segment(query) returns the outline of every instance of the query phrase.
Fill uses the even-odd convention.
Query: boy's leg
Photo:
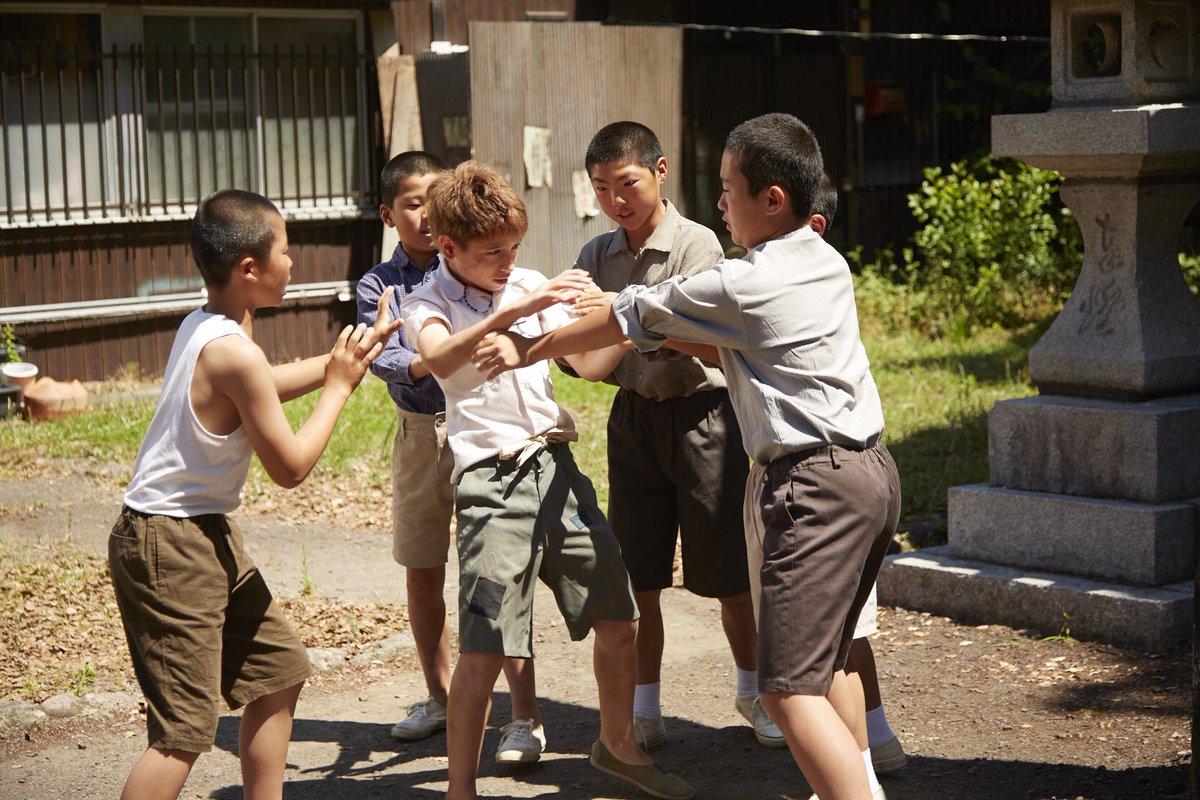
[[[505,658],[503,669],[509,689],[511,705],[511,721],[502,727],[495,758],[500,764],[529,764],[539,761],[547,743],[540,709],[536,695],[534,662],[533,658]]]
[[[899,515],[899,485],[895,467],[885,447],[881,445],[861,451],[831,446],[774,461],[767,469],[768,483],[755,501],[763,510],[765,526],[763,553],[760,641],[763,701],[781,729],[798,764],[823,800],[869,797],[871,790],[863,756],[853,737],[859,708],[844,669],[856,621],[868,597]],[[804,607],[806,616],[797,619],[795,609]]]
[[[473,800],[476,796],[476,780],[483,737],[491,702],[491,694],[504,661],[504,656],[489,653],[461,652],[451,681],[448,711],[447,745],[449,768],[449,782],[446,800]]]
[[[873,767],[876,773],[892,772],[907,764],[907,756],[898,737],[889,724],[882,702],[873,652],[868,638],[856,638],[852,643],[846,668],[858,673],[863,687],[867,741],[870,750]]]
[[[282,797],[284,772],[297,700],[303,684],[296,685],[261,697],[246,705],[239,729],[239,754],[246,800],[278,800]]]
[[[636,639],[639,634],[637,621],[597,620],[593,625],[595,636],[593,653],[594,669],[597,682],[601,722],[600,739],[610,753],[626,764],[651,765],[654,761],[638,745],[634,739],[632,710],[635,666],[634,652]]]
[[[830,696],[803,695],[778,692],[763,692],[763,703],[783,734],[795,760],[816,794],[823,800],[867,800],[870,796],[869,784],[857,744],[832,699],[840,689],[831,685]],[[835,672],[834,685],[844,680],[844,672],[840,680]]]
[[[166,750],[152,747],[147,749],[135,764],[127,778],[119,800],[175,800],[181,792],[192,767],[200,753],[177,750]]]
[[[452,454],[446,444],[444,416],[417,413],[397,408],[397,427],[392,456],[392,501],[393,559],[405,567],[407,597],[411,628],[429,699],[408,706],[408,716],[390,729],[394,739],[409,740],[424,738],[445,727],[447,698],[450,682],[449,624],[443,592],[453,510]]]
[[[406,567],[406,583],[409,619],[422,671],[430,698],[445,707],[447,702],[450,680],[449,625],[446,605],[444,599],[445,565],[424,568]]]
[[[552,445],[539,458],[538,484],[541,500],[537,526],[546,546],[540,576],[552,588],[573,640],[583,640],[590,629],[596,633],[593,655],[601,712],[601,736],[592,746],[591,763],[598,769],[631,782],[657,797],[685,800],[694,796],[692,788],[684,781],[660,769],[638,745],[634,737],[633,702],[636,667],[637,607],[618,543],[599,508],[591,482],[578,471],[567,444]]]

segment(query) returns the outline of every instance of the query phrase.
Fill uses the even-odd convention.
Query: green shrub
[[[905,287],[909,322],[928,333],[948,335],[959,341],[981,327],[1015,328],[1046,315],[1061,305],[1075,282],[1082,259],[1082,244],[1075,220],[1056,196],[1062,178],[1053,171],[1037,169],[1015,161],[986,158],[970,166],[965,160],[952,164],[947,172],[938,167],[927,168],[921,188],[907,199],[918,226],[911,249],[902,250],[898,259],[881,258],[861,270]]]

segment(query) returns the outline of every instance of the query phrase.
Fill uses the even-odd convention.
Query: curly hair
[[[472,240],[503,234],[516,234],[523,237],[529,227],[525,205],[518,194],[504,177],[494,169],[480,162],[471,160],[461,163],[454,169],[441,175],[430,185],[427,195],[427,210],[430,227],[434,236],[446,236],[463,246]]]

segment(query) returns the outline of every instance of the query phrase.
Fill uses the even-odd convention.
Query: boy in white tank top
[[[225,189],[202,201],[190,228],[193,258],[205,281],[209,301],[184,319],[168,359],[161,398],[140,450],[121,513],[109,539],[109,565],[137,678],[147,703],[148,748],[128,775],[121,798],[177,797],[198,755],[211,749],[219,716],[218,695],[232,708],[245,707],[239,740],[246,799],[281,798],[286,754],[297,697],[310,669],[305,648],[272,598],[262,576],[245,553],[239,528],[225,516],[239,505],[251,455],[257,454],[269,476],[283,487],[295,487],[309,474],[327,443],[342,408],[389,335],[401,325],[389,315],[390,290],[381,297],[376,327],[344,328],[330,354],[273,367],[251,337],[254,311],[281,303],[292,268],[283,218],[269,200],[249,192]],[[280,403],[323,387],[313,412],[297,432],[287,421]]]

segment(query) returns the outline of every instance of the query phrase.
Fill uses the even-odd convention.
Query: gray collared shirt
[[[711,344],[718,348],[747,453],[758,463],[767,463],[786,454],[828,444],[864,447],[878,441],[883,429],[883,413],[859,332],[851,274],[843,257],[807,226],[760,245],[741,259],[730,259],[687,279],[676,278],[652,287],[632,286],[621,292],[612,305],[619,324],[640,351],[657,349],[667,338]]]
[[[665,214],[639,252],[630,249],[625,231],[621,228],[595,237],[582,248],[575,266],[589,272],[602,291],[618,292],[631,284],[654,285],[673,277],[692,275],[711,267],[724,257],[716,235],[706,227],[682,217],[669,201],[665,201]],[[650,356],[634,352],[627,352],[606,381],[656,401],[726,387],[725,377],[717,367],[670,350],[665,350]]]

